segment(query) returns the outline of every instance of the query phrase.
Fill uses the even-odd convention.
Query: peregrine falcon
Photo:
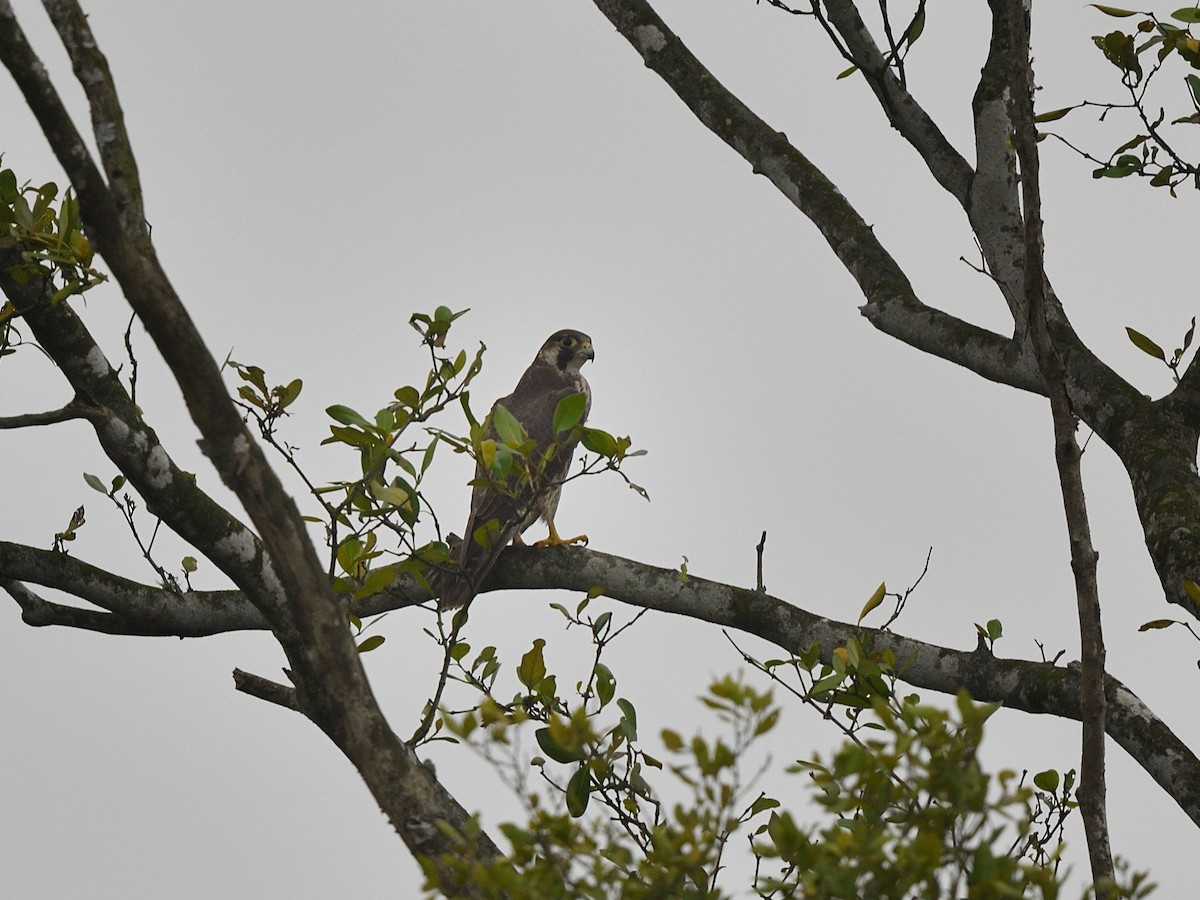
[[[563,440],[570,432],[556,435],[553,421],[560,402],[571,395],[583,394],[584,408],[579,423],[585,422],[591,403],[590,388],[579,369],[594,356],[591,339],[577,330],[561,330],[547,339],[511,394],[497,401],[486,421],[485,440],[498,440],[496,419],[501,407],[522,426],[535,447],[524,456],[526,466],[512,484],[498,485],[482,461],[478,462],[469,518],[454,570],[443,579],[439,610],[459,608],[473,598],[501,552],[511,542],[521,544],[521,534],[540,517],[549,527],[549,536],[534,546],[553,546],[586,541],[586,535],[563,539],[556,530],[554,517],[576,443]]]

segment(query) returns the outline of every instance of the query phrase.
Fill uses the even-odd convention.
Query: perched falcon
[[[448,610],[463,606],[475,595],[501,552],[511,542],[522,543],[520,535],[540,517],[549,527],[549,536],[534,546],[549,546],[586,541],[585,535],[564,539],[557,533],[554,517],[576,443],[561,442],[539,471],[540,462],[556,439],[553,421],[559,402],[573,394],[584,394],[585,401],[582,424],[591,406],[590,388],[580,371],[584,363],[595,358],[590,337],[576,330],[561,330],[548,338],[512,393],[496,402],[487,421],[486,438],[497,439],[495,421],[497,407],[502,406],[521,424],[537,448],[527,456],[537,476],[510,493],[480,482],[473,490],[470,514],[458,556],[456,569],[443,579],[439,609]],[[477,468],[477,479],[489,478],[481,463]]]

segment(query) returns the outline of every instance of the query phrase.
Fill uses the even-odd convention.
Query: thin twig
[[[756,590],[765,593],[766,590],[764,581],[763,566],[763,561],[765,545],[767,537],[767,533],[765,529],[762,533],[760,541],[756,546],[757,564],[757,569]]]
[[[1055,454],[1063,497],[1076,589],[1081,641],[1082,760],[1078,795],[1087,842],[1093,882],[1099,898],[1113,897],[1113,863],[1107,821],[1105,771],[1105,658],[1096,573],[1097,555],[1092,544],[1080,469],[1080,449],[1075,437],[1077,423],[1067,388],[1066,364],[1051,335],[1046,317],[1042,223],[1040,207],[1039,165],[1033,109],[1033,75],[1029,48],[1030,20],[1022,0],[1010,0],[1007,9],[1011,58],[1013,142],[1020,164],[1025,233],[1024,303],[1028,317],[1029,339],[1047,388],[1053,418]]]
[[[96,411],[91,411],[73,402],[59,409],[42,412],[0,417],[0,429],[11,429],[51,425],[77,419],[90,419],[94,417]]]

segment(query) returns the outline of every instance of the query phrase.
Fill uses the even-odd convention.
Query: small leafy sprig
[[[1194,337],[1196,324],[1196,320],[1193,316],[1190,326],[1183,339],[1181,346],[1174,349],[1170,359],[1168,359],[1164,349],[1156,342],[1142,333],[1130,327],[1126,327],[1127,334],[1131,342],[1146,354],[1159,360],[1166,365],[1171,372],[1176,384],[1180,383],[1179,369],[1183,356],[1190,347]]]
[[[1056,122],[1078,108],[1098,108],[1102,122],[1115,110],[1132,112],[1138,121],[1138,130],[1104,158],[1081,149],[1059,134],[1042,135],[1053,137],[1095,165],[1094,178],[1125,178],[1131,176],[1147,178],[1152,187],[1166,187],[1174,197],[1179,186],[1190,181],[1195,188],[1200,188],[1200,165],[1183,150],[1180,141],[1186,136],[1177,127],[1200,124],[1200,77],[1195,71],[1184,74],[1182,80],[1191,110],[1168,121],[1166,109],[1150,99],[1150,88],[1157,75],[1173,62],[1180,62],[1195,70],[1200,70],[1200,39],[1192,31],[1200,22],[1200,7],[1179,8],[1163,19],[1158,14],[1098,4],[1090,5],[1108,17],[1138,20],[1133,32],[1117,29],[1091,39],[1099,50],[1121,73],[1121,84],[1129,98],[1124,102],[1085,101],[1039,114],[1035,120],[1040,123]]]
[[[36,187],[29,183],[19,184],[13,169],[0,169],[0,234],[6,234],[20,242],[25,248],[23,255],[25,266],[12,272],[16,277],[59,276],[60,285],[51,296],[51,303],[58,303],[70,296],[83,293],[106,280],[107,276],[92,267],[94,252],[84,231],[76,198],[70,188],[65,192],[58,206],[54,205],[60,192],[56,183],[48,182]]]

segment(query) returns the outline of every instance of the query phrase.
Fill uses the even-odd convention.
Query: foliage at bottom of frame
[[[1074,773],[1049,770],[1033,775],[984,771],[978,754],[987,721],[998,705],[975,703],[963,692],[948,709],[925,704],[917,695],[896,695],[895,660],[852,641],[821,660],[818,646],[791,659],[762,662],[742,656],[775,684],[840,727],[845,739],[829,759],[798,760],[787,769],[802,779],[787,803],[816,823],[806,824],[778,798],[754,791],[744,769],[754,745],[777,726],[781,711],[770,690],[759,690],[739,676],[717,680],[700,699],[722,722],[721,736],[687,738],[668,728],[659,733],[668,758],[660,761],[640,747],[634,705],[616,695],[616,677],[597,657],[591,679],[578,685],[571,703],[558,695],[556,676],[546,672],[540,638],[514,671],[522,688],[509,704],[495,700],[496,658],[484,650],[491,676],[483,703],[464,714],[446,713],[438,725],[488,759],[525,804],[527,820],[499,826],[509,846],[505,858],[480,863],[468,853],[422,861],[429,895],[524,898],[720,898],[733,896],[719,881],[730,839],[748,840],[755,864],[752,885],[741,885],[735,894],[775,898],[958,898],[1059,897],[1067,873],[1060,870],[1063,826],[1073,808]],[[1123,871],[1108,897],[1145,897],[1154,889],[1143,874]],[[521,760],[519,733],[531,728],[542,756]],[[549,791],[543,797],[527,783],[532,771]],[[667,791],[687,799],[669,805],[662,797]]]

